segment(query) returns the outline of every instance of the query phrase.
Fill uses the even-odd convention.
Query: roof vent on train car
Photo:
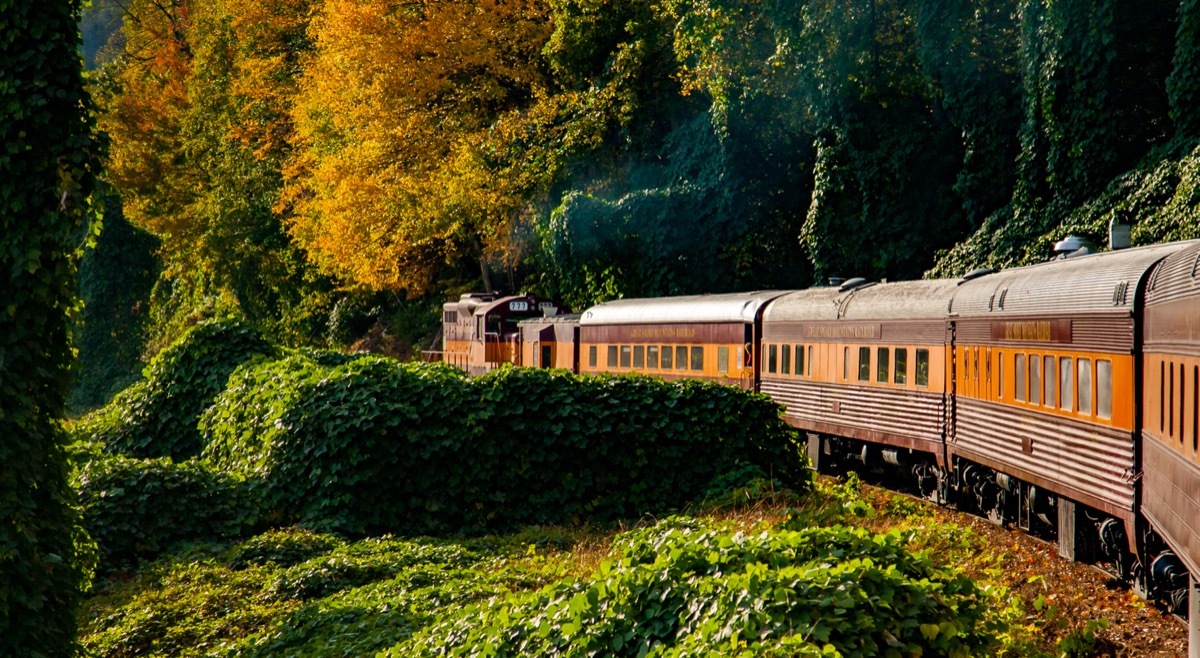
[[[1114,217],[1109,224],[1109,249],[1114,250],[1125,249],[1131,247],[1131,224],[1119,221]]]
[[[868,282],[864,277],[854,277],[842,283],[838,288],[838,292],[846,292],[866,285]]]
[[[959,285],[968,281],[988,275],[994,272],[993,269],[986,267],[980,267],[972,270],[963,275],[959,282]]]
[[[1088,241],[1083,238],[1076,236],[1069,236],[1055,244],[1053,250],[1055,254],[1054,260],[1070,258],[1086,255],[1092,253],[1094,248]]]

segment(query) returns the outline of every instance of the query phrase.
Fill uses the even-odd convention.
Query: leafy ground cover
[[[111,404],[71,426],[72,481],[81,504],[83,527],[95,543],[100,573],[154,558],[179,543],[238,539],[272,528],[295,526],[356,536],[476,535],[514,530],[525,525],[611,523],[645,514],[669,514],[693,502],[711,487],[768,473],[799,491],[811,482],[797,432],[781,420],[779,405],[767,397],[731,387],[696,381],[667,382],[647,377],[579,377],[565,371],[504,368],[475,379],[443,364],[402,363],[386,357],[281,348],[270,344],[246,324],[233,319],[199,324],[152,362],[144,379],[115,397]]]
[[[356,540],[294,528],[270,531],[242,541],[193,546],[98,582],[82,613],[82,643],[94,655],[391,655],[854,655],[1172,656],[1183,650],[1183,626],[1122,590],[1110,589],[1097,571],[1060,560],[1037,540],[885,491],[822,479],[809,494],[778,492],[763,480],[710,498],[688,514],[661,520],[647,519],[633,527],[531,527],[515,533],[467,539],[382,537]]]

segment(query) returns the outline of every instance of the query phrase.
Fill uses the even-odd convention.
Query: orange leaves
[[[170,237],[166,250],[179,253],[200,248],[238,251],[248,223],[282,225],[318,267],[350,284],[420,293],[445,271],[519,257],[514,227],[527,216],[533,199],[562,173],[569,159],[600,144],[619,99],[610,90],[555,92],[543,51],[553,30],[547,0],[222,0],[189,4],[187,0],[131,0],[127,58],[116,72],[103,123],[113,138],[109,175],[123,195],[131,221]]]
[[[325,270],[369,286],[422,292],[439,266],[452,255],[480,260],[502,248],[516,210],[501,198],[474,151],[500,116],[529,104],[542,84],[538,55],[550,31],[545,5],[538,0],[455,0],[444,2],[361,2],[357,0],[328,0],[309,29],[316,49],[305,70],[293,112],[300,153],[288,170],[283,205],[296,213],[290,225],[292,235]]]

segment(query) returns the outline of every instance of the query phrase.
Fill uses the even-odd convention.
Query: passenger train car
[[[511,297],[469,295],[446,307],[445,360],[475,374],[506,363],[569,368],[581,373],[642,373],[669,378],[701,378],[764,392],[784,405],[787,422],[807,433],[813,465],[853,464],[911,476],[922,495],[1055,540],[1064,557],[1105,563],[1147,595],[1189,610],[1193,657],[1200,651],[1200,409],[1200,242],[1183,242],[1069,257],[999,272],[976,271],[961,279],[874,283],[861,280],[798,291],[773,291],[614,301],[593,306],[577,316],[552,317],[550,302],[526,295]]]
[[[931,498],[945,499],[936,474],[945,470],[946,454],[943,439],[946,425],[948,381],[945,312],[957,281],[936,280],[873,284],[846,285],[793,292],[774,301],[764,312],[762,351],[766,362],[759,389],[785,405],[787,422],[810,433],[809,454],[818,468],[825,460],[874,462],[912,466],[921,490]]]

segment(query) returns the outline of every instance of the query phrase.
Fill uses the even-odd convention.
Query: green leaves
[[[98,546],[101,570],[107,571],[135,563],[139,559],[154,556],[180,542],[210,540],[238,536],[255,523],[258,507],[249,488],[229,475],[194,461],[175,463],[166,458],[142,460],[116,456],[105,456],[89,461],[74,476],[83,515],[83,526]]]
[[[984,655],[997,640],[987,620],[989,598],[966,577],[907,552],[899,534],[876,535],[865,530],[840,527],[765,531],[750,536],[717,522],[672,517],[652,527],[619,535],[615,547],[620,559],[602,564],[599,572],[587,581],[562,580],[536,592],[515,594],[468,607],[392,648],[386,656],[584,655],[647,656],[748,655],[860,656],[903,655]]]
[[[682,506],[702,495],[714,479],[751,463],[802,486],[807,480],[795,433],[780,421],[777,406],[767,398],[717,385],[694,382],[671,383],[645,378],[585,378],[558,371],[508,368],[471,381],[449,367],[399,363],[378,357],[358,357],[341,364],[321,365],[299,355],[276,361],[252,363],[233,374],[226,389],[199,421],[207,460],[254,482],[278,517],[311,526],[349,531],[461,532],[510,527],[525,523],[549,523],[626,518]]]
[[[197,455],[202,447],[196,425],[199,416],[225,387],[228,377],[238,365],[255,356],[272,354],[274,350],[255,329],[235,319],[208,321],[195,326],[176,342],[158,355],[146,370],[146,378],[117,395],[109,406],[88,418],[74,431],[76,438],[104,443],[111,453],[142,458],[170,457],[174,459],[185,459]]]
[[[76,307],[74,257],[78,232],[86,222],[98,147],[93,137],[90,101],[83,85],[78,52],[78,1],[32,3],[0,0],[0,157],[0,445],[0,637],[6,654],[37,657],[73,654],[76,601],[89,579],[85,538],[79,536],[67,480],[61,425],[73,358],[68,317]]]
[[[563,371],[506,368],[472,380],[445,364],[402,364],[384,357],[291,352],[278,359],[253,331],[232,322],[201,325],[149,367],[147,380],[123,393],[107,412],[76,430],[90,440],[72,446],[85,527],[96,541],[104,571],[144,560],[180,544],[236,538],[251,528],[294,524],[346,533],[471,534],[526,524],[602,522],[662,513],[687,505],[708,492],[768,471],[802,490],[810,483],[796,435],[780,418],[779,407],[767,397],[711,383],[666,381],[639,377],[577,377]],[[374,606],[404,604],[417,611],[423,586],[439,605],[486,599],[515,577],[441,576],[440,569],[466,570],[476,557],[463,549],[387,539],[351,545],[327,535],[289,531],[263,535],[238,546],[228,558],[232,569],[271,571],[271,577],[255,585],[230,575],[218,589],[202,586],[214,572],[198,564],[179,572],[180,582],[196,587],[197,611],[147,593],[144,607],[172,616],[160,622],[140,610],[112,620],[96,642],[119,652],[121,646],[188,647],[188,636],[216,640],[262,622],[267,601],[288,601],[298,612],[252,641],[254,651],[286,653],[294,647],[367,647],[373,651],[395,643],[433,621],[425,612],[390,616]],[[635,654],[672,638],[691,584],[661,584],[661,568],[698,571],[712,553],[717,570],[733,574],[742,563],[726,554],[740,545],[741,537],[719,538],[697,551],[688,550],[685,524],[677,523],[678,533],[633,533],[625,558],[606,570],[613,578],[629,569],[641,574],[630,595],[617,582],[565,587],[569,592],[547,609],[545,623],[519,653],[548,642]],[[611,636],[595,639],[592,614],[634,595],[648,600],[637,627],[621,621]],[[115,445],[149,451],[203,445],[201,460],[138,459],[101,453]],[[357,620],[375,632],[352,640],[331,634],[341,618]],[[786,588],[754,570],[745,586],[788,599]],[[376,587],[382,591],[367,610],[330,601]],[[233,616],[216,603],[221,594],[255,600],[244,616]],[[169,427],[188,431],[186,441],[170,441]],[[762,628],[766,622],[753,616],[746,627]],[[497,630],[509,621],[500,613]],[[184,584],[163,591],[187,591]]]

